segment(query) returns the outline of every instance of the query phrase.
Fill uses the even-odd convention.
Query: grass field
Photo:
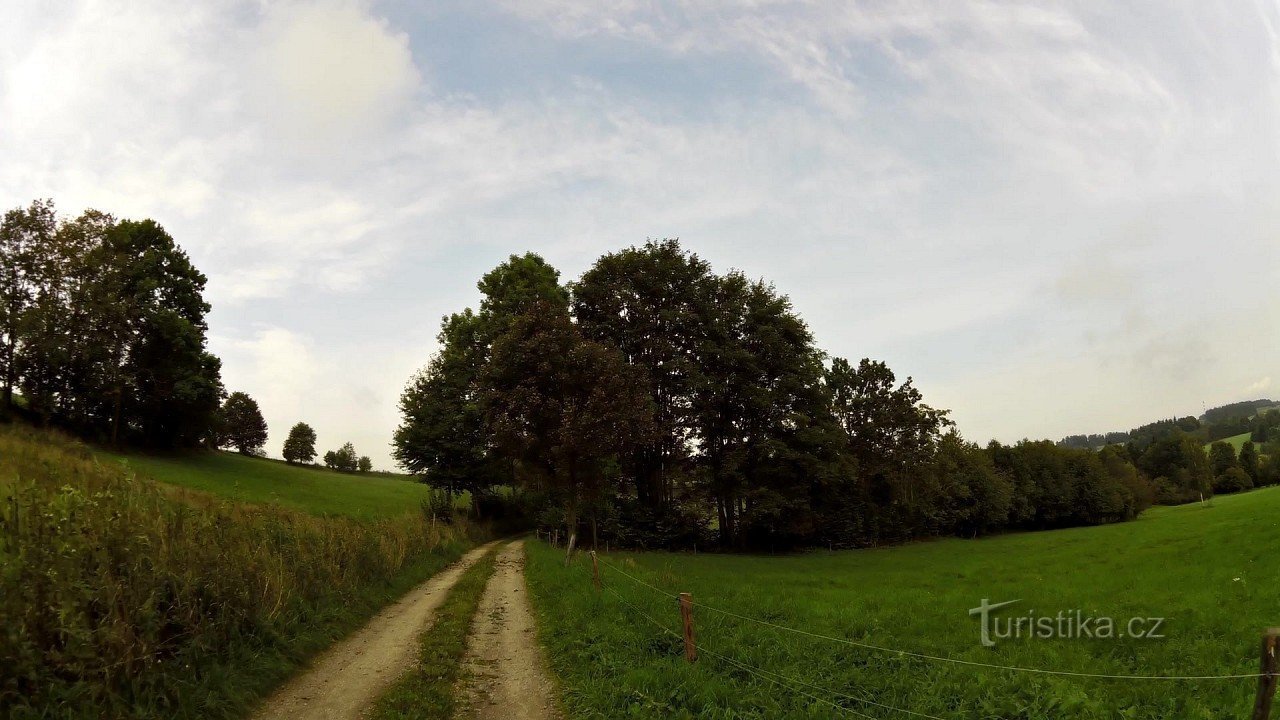
[[[867,649],[788,632],[714,612],[714,608],[811,632],[897,650],[980,663],[1111,675],[1221,675],[1257,672],[1259,635],[1265,627],[1280,625],[1280,492],[1279,488],[1216,498],[1210,504],[1151,509],[1135,522],[1098,527],[1011,535],[979,540],[943,540],[885,549],[773,557],[647,553],[602,555],[606,592],[593,592],[585,556],[566,569],[557,549],[530,543],[529,579],[544,638],[574,717],[683,718],[1093,718],[1147,719],[1245,717],[1251,707],[1255,679],[1190,681],[1098,679],[1028,673],[962,665]],[[1007,639],[988,649],[979,644],[979,622],[967,612],[985,598],[993,602],[1021,600],[996,617],[1052,616],[1061,610],[1115,618],[1122,632],[1130,617],[1165,618],[1161,639]],[[697,642],[705,651],[694,666],[683,661],[679,613],[674,598],[680,590],[694,593]],[[662,594],[622,576],[615,567],[666,591]]]
[[[1230,444],[1238,455],[1245,441],[1250,441],[1251,433],[1246,432],[1241,434],[1229,437],[1223,438],[1219,441]],[[1213,443],[1209,443],[1205,445],[1206,452]]]
[[[312,466],[293,466],[279,461],[248,457],[226,452],[207,452],[177,455],[123,454],[100,451],[99,456],[125,464],[139,474],[164,482],[213,493],[238,501],[262,504],[275,504],[320,515],[341,515],[363,519],[394,516],[411,510],[416,511],[430,493],[429,486],[386,474],[346,474]]]

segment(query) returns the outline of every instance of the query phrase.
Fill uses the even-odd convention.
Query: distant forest
[[[1068,436],[1059,441],[1059,446],[1075,448],[1098,449],[1107,445],[1134,445],[1142,449],[1156,441],[1176,432],[1188,433],[1200,437],[1205,443],[1249,433],[1251,442],[1259,444],[1280,439],[1280,400],[1258,399],[1233,403],[1209,409],[1199,418],[1190,416],[1156,421],[1125,432],[1108,432],[1104,434],[1085,434]]]

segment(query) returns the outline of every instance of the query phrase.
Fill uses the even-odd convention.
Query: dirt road
[[[450,588],[464,571],[495,543],[489,543],[470,551],[460,560],[417,587],[375,617],[365,626],[319,656],[309,669],[300,674],[267,699],[254,715],[257,720],[357,720],[382,691],[403,674],[414,660],[419,637]]]
[[[460,717],[478,720],[557,720],[561,717],[554,699],[554,691],[536,635],[533,615],[524,578],[524,554],[522,541],[516,541],[502,549],[497,559],[495,572],[482,595],[473,626],[464,667],[464,676],[469,678],[463,691]]]

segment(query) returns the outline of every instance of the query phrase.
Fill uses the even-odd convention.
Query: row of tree
[[[481,305],[443,318],[439,353],[409,382],[401,398],[402,422],[394,437],[395,457],[405,469],[450,492],[469,491],[482,497],[504,483],[537,488],[545,500],[543,521],[635,544],[686,545],[713,537],[724,547],[741,548],[812,544],[871,545],[936,534],[970,535],[1012,527],[1033,528],[1109,522],[1133,517],[1151,501],[1152,486],[1127,456],[1061,448],[1050,442],[980,447],[962,440],[943,411],[928,406],[910,379],[900,383],[886,364],[865,359],[856,364],[824,354],[788,300],[769,284],[735,271],[719,274],[673,239],[603,255],[576,283],[561,285],[558,271],[534,254],[514,256],[480,279]]]
[[[217,431],[216,445],[220,447],[230,447],[245,455],[262,456],[268,436],[267,424],[256,401],[245,392],[233,392],[224,401],[215,424]],[[306,422],[299,422],[292,427],[283,446],[283,457],[288,464],[310,464],[317,455],[315,445],[317,438],[315,430]],[[341,472],[368,472],[372,470],[370,457],[357,455],[352,443],[348,442],[336,450],[326,452],[323,458],[325,466]]]

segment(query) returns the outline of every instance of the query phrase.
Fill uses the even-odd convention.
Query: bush
[[[1229,493],[1252,489],[1254,485],[1253,481],[1245,471],[1239,467],[1232,467],[1214,479],[1214,491],[1217,493]]]
[[[133,478],[117,465],[100,465],[84,447],[12,424],[0,428],[0,640],[0,705],[14,717],[198,717],[239,715],[247,699],[296,663],[301,638],[314,636],[371,609],[411,565],[427,573],[457,556],[465,544],[464,528],[434,526],[420,512],[375,522],[309,515],[281,508],[237,505],[204,494]],[[260,667],[275,661],[274,675]]]

